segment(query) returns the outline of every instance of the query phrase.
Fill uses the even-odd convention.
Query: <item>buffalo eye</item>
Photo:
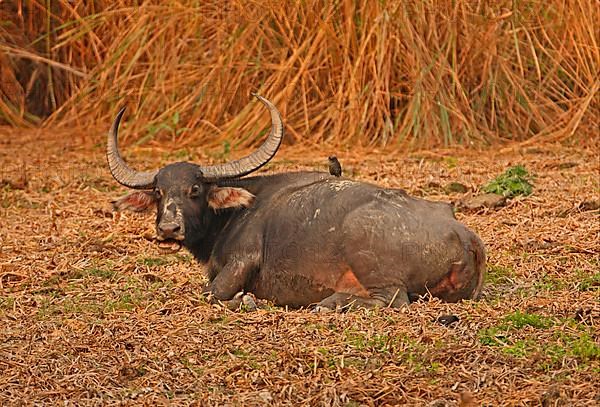
[[[156,199],[160,199],[162,196],[162,191],[158,188],[154,188],[153,192],[156,198]]]
[[[201,191],[200,187],[197,185],[193,185],[190,190],[189,193],[189,197],[192,198],[196,198],[200,195]]]

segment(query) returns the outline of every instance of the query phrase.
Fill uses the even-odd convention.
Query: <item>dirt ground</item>
[[[347,173],[358,179],[406,189],[409,193],[435,200],[458,201],[465,193],[443,191],[450,182],[461,182],[472,192],[510,166],[521,164],[535,176],[533,195],[512,199],[505,207],[456,215],[479,234],[487,246],[489,273],[482,299],[449,305],[433,300],[413,303],[408,309],[364,311],[320,315],[305,311],[288,311],[275,307],[254,312],[234,312],[205,303],[200,293],[204,280],[201,269],[186,252],[163,256],[148,238],[153,232],[154,214],[111,213],[110,201],[126,192],[109,175],[104,157],[104,131],[20,131],[1,128],[0,137],[0,404],[66,404],[191,405],[317,405],[338,406],[379,405],[598,405],[600,401],[600,270],[599,160],[597,151],[552,145],[497,148],[482,152],[453,150],[406,154],[336,151]],[[124,151],[132,166],[149,169],[176,159],[211,160],[200,148],[177,149],[165,142],[152,148],[128,146]],[[264,172],[326,167],[327,151],[300,151],[298,146],[284,146]],[[460,320],[448,326],[436,322],[437,316],[455,314]]]

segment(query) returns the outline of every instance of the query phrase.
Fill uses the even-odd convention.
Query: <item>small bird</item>
[[[458,316],[454,315],[440,315],[435,321],[443,325],[448,326],[460,320]]]
[[[342,175],[342,170],[341,165],[338,160],[336,156],[330,156],[328,157],[329,167],[329,173],[334,176],[339,177]]]

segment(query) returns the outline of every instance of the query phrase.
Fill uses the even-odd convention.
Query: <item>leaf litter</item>
[[[109,176],[102,149],[94,146],[93,137],[75,138],[68,132],[2,130],[2,136],[18,140],[0,151],[4,179],[17,181],[27,165],[27,184],[15,189],[7,182],[0,190],[0,403],[51,404],[66,402],[81,404],[226,405],[490,405],[558,404],[591,405],[598,403],[600,304],[598,286],[600,219],[597,213],[580,205],[597,198],[599,191],[597,151],[546,144],[532,150],[511,147],[498,151],[437,150],[430,153],[403,153],[384,151],[331,151],[285,146],[263,173],[300,169],[327,169],[327,155],[336,154],[349,174],[358,179],[407,190],[410,194],[434,200],[457,201],[464,192],[426,187],[457,182],[472,190],[519,163],[536,175],[535,188],[530,196],[513,198],[505,207],[465,213],[455,215],[480,235],[487,247],[489,273],[482,299],[447,305],[436,300],[413,303],[408,309],[364,311],[322,315],[273,307],[240,313],[206,303],[200,293],[204,280],[201,267],[186,253],[163,255],[145,236],[152,235],[153,213],[113,213],[109,202],[126,193]],[[126,150],[131,164],[141,169],[167,163],[160,155]],[[210,155],[198,149],[195,155],[210,162]],[[453,316],[448,325],[436,321]],[[443,157],[453,157],[451,166]]]

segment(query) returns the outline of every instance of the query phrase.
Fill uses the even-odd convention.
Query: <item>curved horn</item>
[[[108,135],[107,152],[107,158],[110,171],[115,180],[124,186],[135,189],[149,189],[153,188],[155,175],[159,172],[157,170],[153,171],[138,172],[130,168],[121,157],[118,147],[118,130],[119,124],[125,110],[124,106],[118,113],[112,125]]]
[[[283,123],[279,112],[275,106],[268,100],[257,94],[251,94],[259,99],[270,111],[272,124],[271,131],[268,137],[260,147],[251,154],[238,160],[206,167],[199,166],[204,179],[215,179],[234,178],[241,177],[259,169],[271,160],[277,151],[281,143],[284,134]]]

